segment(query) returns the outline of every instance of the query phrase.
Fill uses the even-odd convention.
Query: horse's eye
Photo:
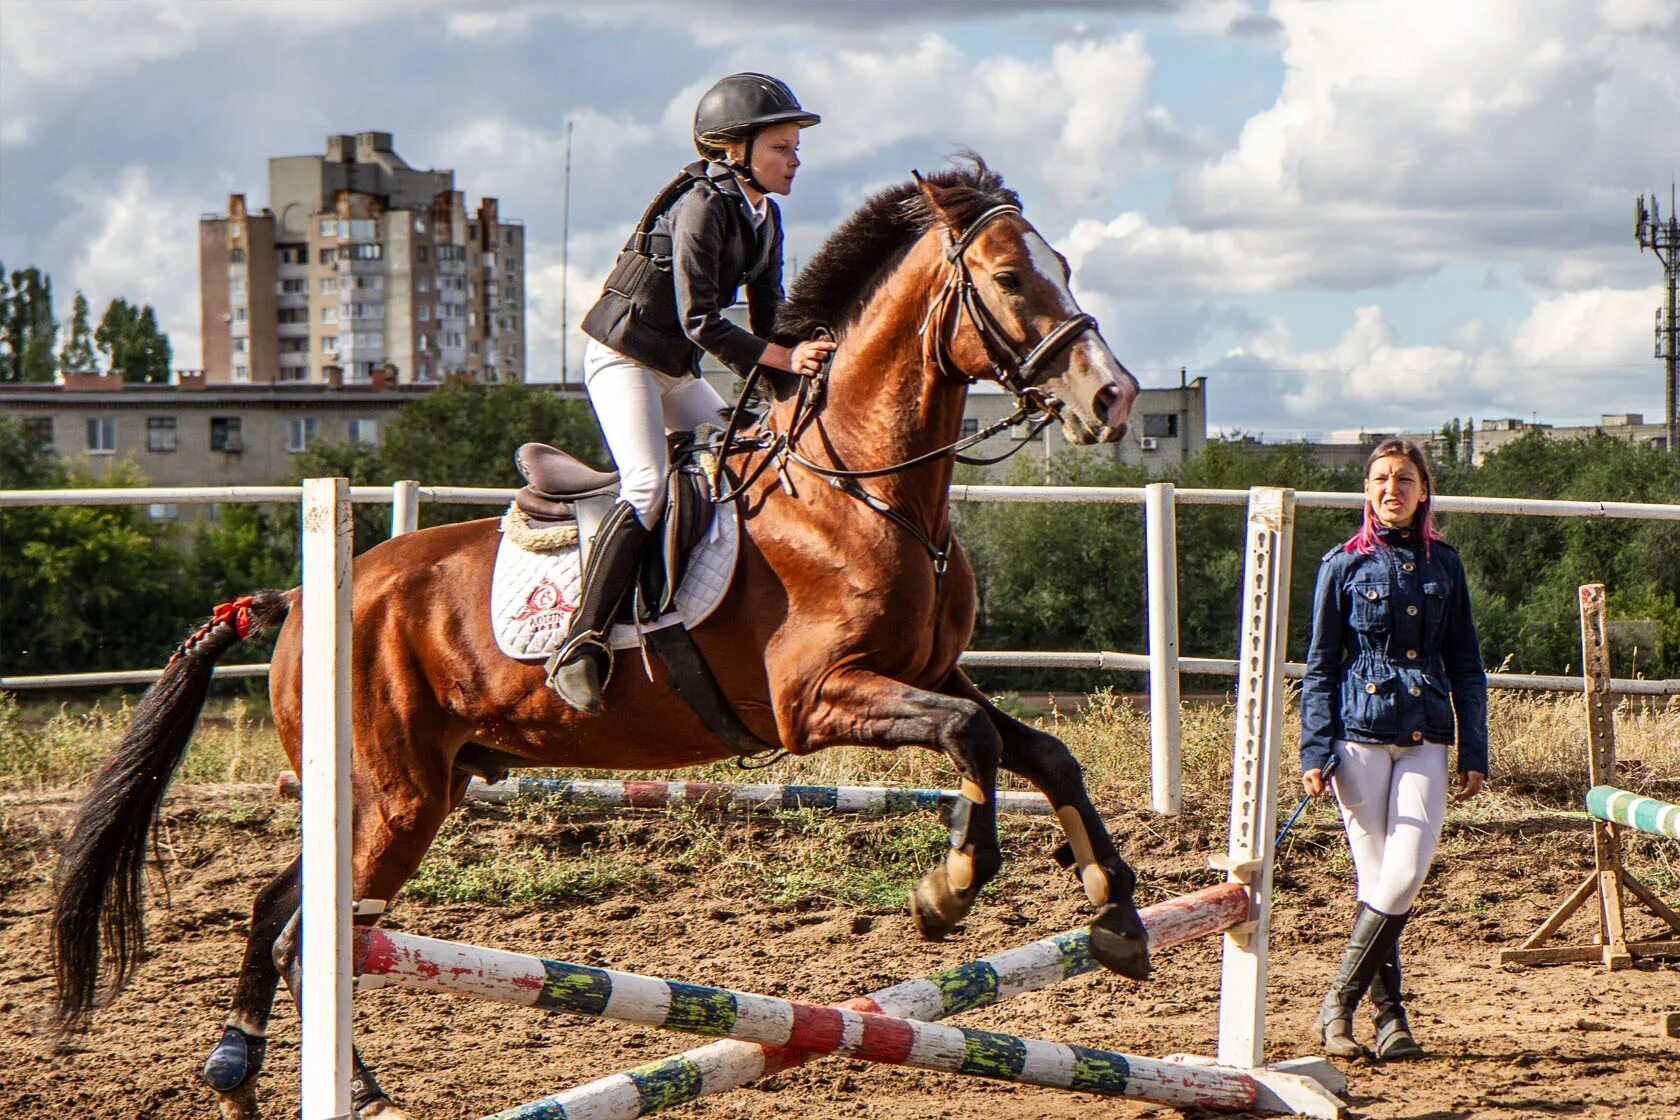
[[[1020,285],[1019,277],[1015,272],[1006,270],[994,273],[992,279],[999,288],[1005,291],[1014,291],[1019,289]]]

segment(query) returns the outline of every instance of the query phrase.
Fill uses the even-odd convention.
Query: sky
[[[699,93],[724,73],[757,69],[781,76],[824,123],[803,133],[802,171],[783,208],[791,267],[874,191],[975,149],[1023,196],[1026,215],[1073,263],[1077,296],[1145,387],[1207,376],[1209,429],[1280,439],[1436,427],[1453,416],[1591,423],[1607,411],[1662,416],[1662,372],[1651,351],[1662,269],[1632,238],[1632,203],[1680,176],[1680,0],[1047,0],[1027,5],[954,0],[852,2],[385,0],[0,0],[0,262],[50,272],[61,315],[79,288],[97,311],[114,296],[154,305],[182,368],[199,361],[196,222],[238,193],[263,206],[269,156],[321,153],[326,134],[383,130],[412,167],[451,168],[470,205],[487,194],[527,227],[527,363],[533,381],[559,378],[562,289],[569,305],[573,377],[582,353],[576,326],[643,205],[692,156],[688,128]],[[573,126],[569,268],[561,267],[566,125]]]

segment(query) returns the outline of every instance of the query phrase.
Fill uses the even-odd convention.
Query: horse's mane
[[[879,283],[887,277],[902,256],[938,217],[913,179],[885,189],[871,197],[834,232],[799,273],[777,315],[773,339],[786,346],[810,338],[819,325],[838,329],[856,315]],[[943,190],[945,207],[960,228],[985,210],[1001,204],[1019,205],[1019,197],[976,153],[966,152],[958,165],[926,175],[927,181]]]

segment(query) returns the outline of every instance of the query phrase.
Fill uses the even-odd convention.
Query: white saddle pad
[[[493,573],[490,607],[498,647],[511,658],[534,661],[546,659],[561,643],[581,594],[577,544],[542,551],[528,551],[514,544],[504,532],[499,542]],[[708,536],[690,553],[673,611],[641,628],[645,632],[681,623],[693,628],[709,616],[721,602],[730,585],[739,549],[739,522],[734,505],[717,506]],[[614,650],[638,646],[637,628],[627,624],[614,625],[608,639]]]

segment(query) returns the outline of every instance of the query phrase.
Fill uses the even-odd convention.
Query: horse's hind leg
[[[983,709],[969,699],[921,690],[871,673],[856,671],[824,681],[820,704],[809,723],[803,745],[809,750],[844,743],[884,747],[929,746],[950,756],[962,779],[962,793],[950,813],[950,845],[945,862],[928,873],[914,889],[911,899],[912,913],[920,934],[931,940],[942,939],[971,909],[981,888],[994,877],[1002,863],[997,841],[994,794],[1000,749],[999,734]]]
[[[352,888],[356,900],[391,900],[417,868],[443,820],[464,796],[470,776],[445,773],[438,783],[426,784],[417,764],[411,763],[414,769],[402,775],[400,782],[380,783],[380,802],[376,805],[358,805],[353,825]],[[359,1120],[406,1120],[407,1114],[397,1107],[379,1085],[370,1067],[365,1064],[358,1050],[353,1048],[352,1107]],[[301,913],[294,911],[274,945],[274,961],[302,1014],[301,946],[302,942]],[[356,916],[356,924],[374,924],[378,915]]]
[[[1137,876],[1116,850],[1106,826],[1086,793],[1081,766],[1061,739],[1029,726],[1000,711],[959,670],[948,683],[951,691],[974,700],[986,711],[1001,738],[1001,767],[1026,779],[1046,795],[1067,838],[1071,858],[1085,892],[1098,912],[1090,930],[1091,956],[1110,970],[1141,980],[1149,974],[1147,934],[1136,911],[1133,897]]]
[[[244,958],[222,1038],[203,1065],[200,1077],[218,1094],[223,1120],[253,1120],[257,1117],[256,1078],[263,1062],[268,1022],[280,975],[273,956],[275,941],[298,906],[300,859],[295,859],[287,869],[276,876],[256,895]]]

